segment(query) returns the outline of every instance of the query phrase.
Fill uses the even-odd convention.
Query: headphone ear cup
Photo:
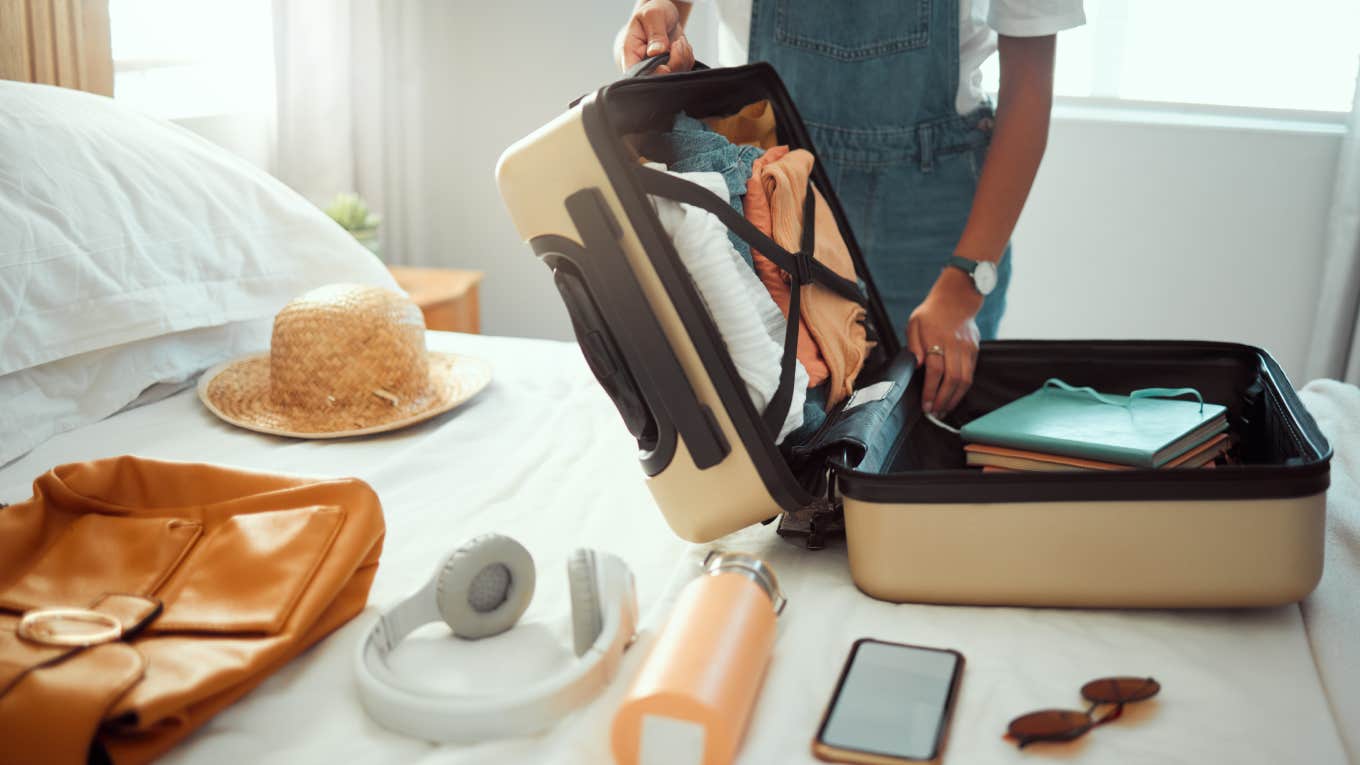
[[[600,588],[593,550],[577,549],[568,560],[568,574],[571,599],[574,651],[577,657],[583,656],[596,642],[603,628],[603,613],[600,601]]]
[[[451,554],[442,570],[436,586],[436,598],[439,612],[454,634],[464,639],[477,639],[501,633],[513,626],[528,607],[535,587],[535,569],[531,555],[520,543],[509,537],[497,534],[488,534],[473,539]]]

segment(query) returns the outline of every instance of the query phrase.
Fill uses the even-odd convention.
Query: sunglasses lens
[[[1112,677],[1091,681],[1083,686],[1081,692],[1083,697],[1089,701],[1102,704],[1112,704],[1142,701],[1156,695],[1160,689],[1160,685],[1153,678],[1127,677]]]
[[[1027,714],[1012,720],[1008,726],[1008,734],[1022,743],[1043,740],[1069,740],[1085,732],[1091,725],[1091,718],[1085,712],[1066,710],[1045,710]]]

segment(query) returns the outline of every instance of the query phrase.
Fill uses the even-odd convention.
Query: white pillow
[[[272,319],[260,319],[190,330],[80,354],[0,376],[0,466],[17,458],[57,434],[106,417],[136,402],[147,403],[145,394],[157,389],[168,394],[187,386],[202,370],[227,359],[267,348]]]
[[[258,168],[182,128],[139,113],[105,97],[55,87],[0,81],[0,375],[80,354],[183,331],[272,316],[291,298],[324,283],[351,282],[395,285],[378,260],[313,205]]]
[[[313,205],[258,168],[182,128],[123,107],[111,99],[56,87],[0,81],[0,465],[18,456],[52,435],[113,414],[157,383],[180,383],[222,360],[267,348],[273,315],[291,298],[322,284],[345,282],[397,286],[380,261]]]

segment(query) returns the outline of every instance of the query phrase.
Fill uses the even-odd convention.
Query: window
[[[1355,0],[1303,0],[1293,3],[1249,3],[1227,0],[1085,0],[1088,25],[1060,34],[1057,57],[1055,93],[1066,96],[1326,112],[1350,111],[1360,62],[1360,3]],[[999,71],[995,56],[983,70],[986,86],[995,90]]]
[[[273,110],[274,90],[271,0],[110,0],[110,22],[115,75],[115,97],[158,116],[174,119],[231,114],[266,114]]]

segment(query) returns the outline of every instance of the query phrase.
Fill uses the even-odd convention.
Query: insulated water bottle
[[[705,558],[703,574],[686,585],[615,716],[611,736],[616,765],[726,765],[734,759],[759,692],[774,645],[776,618],[786,604],[774,573],[764,561],[745,553],[713,551]]]

